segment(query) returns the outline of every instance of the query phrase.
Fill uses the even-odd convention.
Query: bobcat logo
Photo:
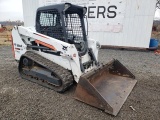
[[[68,47],[61,45],[64,47],[62,48],[64,51],[68,51],[67,50]]]

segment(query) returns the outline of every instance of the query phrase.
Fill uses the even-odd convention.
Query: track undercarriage
[[[26,79],[35,83],[37,83],[43,86],[54,90],[58,92],[63,92],[70,87],[73,83],[73,77],[70,71],[69,71],[47,59],[34,52],[28,51],[21,57],[19,64],[19,72],[22,78]]]

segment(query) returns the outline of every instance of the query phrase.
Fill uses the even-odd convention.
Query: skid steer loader
[[[61,93],[67,90],[73,83],[75,81],[78,83],[74,97],[76,99],[83,102],[95,107],[102,109],[106,112],[116,116],[122,106],[135,85],[137,81],[132,73],[124,66],[117,60],[113,60],[106,64],[100,64],[98,61],[98,52],[100,45],[98,41],[89,38],[86,34],[84,19],[87,9],[84,7],[73,5],[69,3],[59,4],[48,6],[38,8],[36,16],[36,22],[35,27],[31,27],[15,26],[12,31],[13,43],[13,50],[15,59],[19,64],[18,69],[21,77],[25,79],[41,85],[54,90]]]

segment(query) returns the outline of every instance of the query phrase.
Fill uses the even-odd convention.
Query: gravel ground
[[[73,99],[73,95],[76,87],[73,87],[68,91],[64,94],[59,94],[53,91],[27,81],[20,78],[17,69],[17,64],[14,60],[12,56],[11,47],[0,46],[0,120],[24,120],[22,119],[31,120],[72,120],[108,120],[160,120],[160,56],[156,56],[153,52],[140,52],[136,51],[114,50],[101,50],[99,57],[100,61],[108,62],[114,58],[119,60],[134,73],[138,82],[131,94],[126,101],[117,117],[114,117],[99,110],[95,108],[80,102]],[[133,106],[136,111],[134,111],[128,106]]]

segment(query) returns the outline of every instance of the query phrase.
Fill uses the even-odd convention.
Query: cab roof
[[[57,9],[58,11],[58,12],[62,13],[64,11],[65,7],[66,4],[69,4],[70,6],[65,12],[66,14],[77,13],[80,15],[82,14],[83,16],[83,7],[75,5],[68,3],[63,3],[61,4],[56,4],[47,6],[41,7],[37,9],[37,13],[39,11],[43,11]]]

